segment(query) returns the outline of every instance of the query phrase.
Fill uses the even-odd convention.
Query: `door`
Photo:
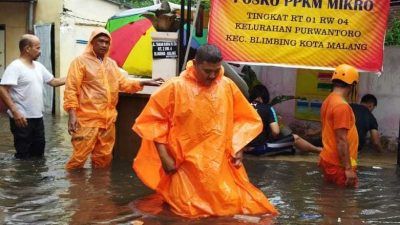
[[[35,35],[39,37],[41,44],[41,55],[38,60],[40,62],[44,65],[49,72],[53,73],[52,49],[52,43],[54,39],[52,31],[53,29],[53,25],[51,24],[44,24],[40,25],[35,25],[34,27],[34,31]],[[49,85],[45,85],[44,91],[43,96],[44,94],[44,111],[49,114],[53,113],[54,99],[54,89],[53,87]]]

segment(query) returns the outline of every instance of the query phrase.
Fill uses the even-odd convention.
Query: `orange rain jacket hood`
[[[189,217],[200,217],[214,215],[219,216],[239,214],[269,213],[277,214],[276,210],[268,201],[264,194],[250,183],[243,166],[236,168],[230,162],[232,156],[259,134],[262,129],[262,122],[256,111],[251,106],[235,84],[230,79],[223,76],[223,69],[210,86],[200,86],[197,81],[195,68],[190,62],[188,67],[181,75],[168,81],[155,92],[133,126],[133,130],[142,137],[142,144],[137,156],[134,161],[133,167],[139,178],[148,186],[157,191],[178,215]],[[166,144],[170,155],[174,158],[177,171],[172,174],[166,174],[162,168],[160,159],[154,142]]]
[[[85,127],[91,127],[108,128],[111,124],[115,122],[117,114],[116,107],[118,100],[119,91],[132,93],[143,89],[138,80],[129,80],[122,75],[115,61],[109,58],[107,53],[102,60],[98,59],[93,50],[92,41],[98,34],[105,34],[111,39],[109,32],[103,28],[97,28],[92,32],[86,48],[83,54],[79,56],[71,63],[67,77],[64,95],[64,109],[68,111],[75,108],[79,125]]]

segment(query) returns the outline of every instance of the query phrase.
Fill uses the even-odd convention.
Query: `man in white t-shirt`
[[[10,128],[14,138],[14,144],[16,151],[15,158],[24,159],[34,157],[42,157],[44,154],[45,143],[43,119],[43,89],[45,83],[54,87],[60,86],[65,83],[65,78],[56,78],[40,63],[35,61],[40,55],[40,41],[38,37],[30,34],[24,34],[19,41],[20,57],[7,66],[0,82],[0,97],[3,101],[8,109],[7,113],[10,117]]]

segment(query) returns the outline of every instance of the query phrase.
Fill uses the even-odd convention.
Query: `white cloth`
[[[43,103],[43,96],[44,84],[49,82],[55,77],[40,63],[33,60],[34,68],[30,68],[23,64],[23,63],[20,59],[16,59],[7,67],[0,82],[0,85],[10,85],[10,94],[11,98],[16,105],[17,109],[27,118],[39,118],[43,117],[44,106]],[[12,113],[8,110],[8,114],[12,117]]]

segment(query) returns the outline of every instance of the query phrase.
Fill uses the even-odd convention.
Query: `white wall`
[[[386,47],[384,51],[384,66],[382,75],[379,77],[373,74],[363,74],[360,81],[360,96],[367,93],[374,94],[378,100],[378,106],[373,112],[377,119],[379,124],[379,129],[384,135],[392,137],[397,137],[399,128],[400,116],[400,47]]]

